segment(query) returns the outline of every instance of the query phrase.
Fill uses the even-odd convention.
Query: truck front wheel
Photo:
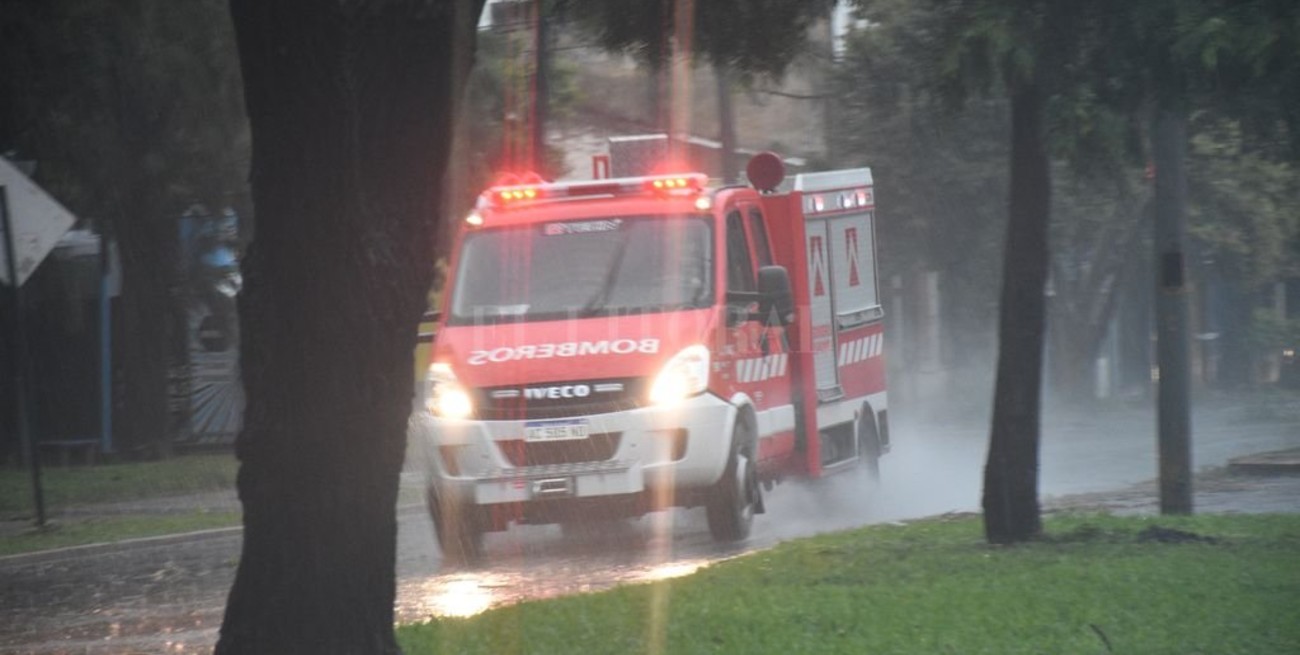
[[[706,506],[707,521],[713,540],[720,542],[735,542],[747,538],[750,532],[754,515],[761,505],[761,490],[758,482],[753,453],[753,440],[748,426],[741,421],[737,426],[732,441],[731,452],[723,475],[711,491]]]
[[[483,530],[472,507],[468,507],[452,498],[439,494],[434,486],[430,485],[426,492],[426,502],[433,523],[438,544],[442,552],[444,562],[461,566],[473,564],[481,557],[483,544]]]

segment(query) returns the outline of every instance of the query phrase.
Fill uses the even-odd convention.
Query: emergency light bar
[[[697,173],[554,183],[499,186],[490,188],[480,196],[480,202],[499,209],[518,206],[537,202],[584,198],[634,196],[650,194],[668,197],[688,197],[700,193],[707,185],[707,176]]]

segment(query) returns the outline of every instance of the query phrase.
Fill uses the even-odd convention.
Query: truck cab
[[[462,560],[478,556],[484,534],[517,523],[570,523],[600,517],[634,516],[670,507],[704,507],[712,536],[721,542],[745,539],[756,513],[763,513],[763,489],[788,476],[817,477],[838,467],[873,464],[883,449],[884,390],[878,302],[875,306],[874,248],[869,234],[846,233],[830,214],[814,220],[815,203],[804,207],[799,178],[788,191],[740,186],[711,186],[700,173],[557,183],[511,184],[487,189],[461,227],[454,250],[436,338],[431,347],[423,402],[412,417],[413,436],[422,447],[428,472],[428,502],[443,553]],[[844,282],[872,286],[871,299],[854,299],[838,290],[830,245],[844,241],[847,256],[861,258],[843,271]],[[849,365],[877,366],[871,380],[857,379]],[[853,207],[867,210],[865,195],[847,192]],[[835,302],[859,304],[847,315]],[[869,190],[869,174],[852,179]],[[870,444],[861,436],[869,419]]]

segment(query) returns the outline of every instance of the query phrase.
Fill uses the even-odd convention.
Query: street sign
[[[0,221],[0,231],[6,229],[6,225],[13,225],[13,242],[18,282],[20,286],[28,279],[37,266],[53,249],[61,237],[77,221],[73,215],[26,176],[4,157],[0,157],[0,184],[7,198],[8,223]],[[10,284],[10,268],[5,249],[0,248],[0,282]]]

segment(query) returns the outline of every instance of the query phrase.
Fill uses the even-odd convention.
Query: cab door
[[[726,232],[728,311],[731,316],[728,347],[734,354],[732,373],[734,389],[752,399],[756,412],[759,437],[759,464],[773,461],[794,449],[794,411],[791,398],[789,350],[782,325],[757,316],[757,295],[756,273],[759,267],[774,263],[762,210],[754,203],[740,203],[726,217]]]

